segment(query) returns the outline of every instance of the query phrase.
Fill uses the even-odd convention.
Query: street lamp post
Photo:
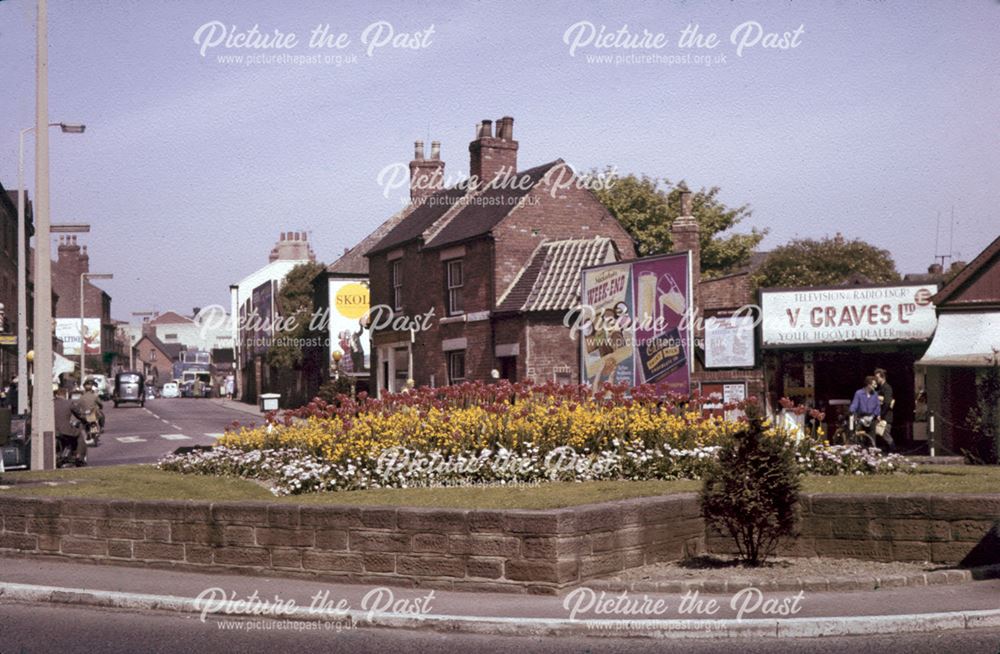
[[[107,273],[93,273],[85,272],[80,275],[80,384],[83,385],[85,374],[85,356],[86,352],[85,335],[85,279],[99,279],[108,280],[113,279],[113,274]]]
[[[36,131],[34,126],[20,130],[19,137],[18,194],[18,308],[17,313],[18,391],[18,414],[25,414],[28,409],[28,384],[26,352],[27,348],[27,285],[26,278],[27,266],[26,259],[27,241],[25,207],[26,203],[24,179],[24,143],[26,134]],[[86,125],[49,122],[48,127],[60,126],[62,133],[83,133]]]

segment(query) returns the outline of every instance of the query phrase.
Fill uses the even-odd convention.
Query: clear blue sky
[[[743,226],[771,229],[764,248],[798,237],[835,233],[866,238],[892,251],[901,272],[920,272],[933,260],[938,212],[943,216],[939,253],[949,250],[951,207],[955,213],[953,252],[969,260],[1000,233],[1000,4],[995,0],[923,3],[897,1],[604,3],[496,2],[467,3],[77,2],[50,0],[50,119],[87,123],[85,135],[51,135],[52,216],[56,222],[88,221],[92,270],[117,275],[101,285],[113,295],[113,315],[127,320],[130,311],[178,309],[227,301],[229,285],[261,266],[280,231],[307,230],[320,259],[329,262],[399,208],[405,188],[384,197],[376,176],[386,165],[410,160],[414,139],[441,140],[448,173],[468,173],[468,145],[476,121],[512,114],[524,168],[561,157],[580,169],[605,166],[721,188],[723,202],[752,205],[754,215]],[[17,131],[34,123],[34,1],[0,1],[0,178],[7,189],[16,187]],[[357,63],[241,65],[221,63],[216,55],[277,53],[216,46],[201,56],[196,31],[213,20],[247,30],[294,32],[300,42],[287,55],[356,54]],[[677,36],[690,22],[719,36],[720,46],[700,52],[726,56],[718,65],[587,63],[587,55],[683,55]],[[615,31],[665,33],[666,47],[648,50],[580,47],[572,57],[564,33],[581,20]],[[730,32],[745,21],[757,21],[767,33],[803,29],[792,49],[747,48],[737,57]],[[361,34],[376,21],[387,21],[396,33],[434,29],[423,49],[377,48],[369,58]],[[351,40],[345,50],[310,50],[308,33],[322,23]]]

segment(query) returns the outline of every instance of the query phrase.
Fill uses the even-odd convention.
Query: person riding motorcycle
[[[102,419],[102,411],[103,405],[96,392],[96,383],[89,379],[84,385],[84,393],[73,402],[73,413],[84,426],[95,432],[101,428]]]
[[[80,424],[74,420],[74,401],[57,394],[54,398],[54,414],[56,432],[59,440],[68,439],[75,440],[75,463],[78,467],[86,465],[87,449],[86,439]],[[63,457],[63,447],[59,446],[57,454],[60,458],[60,465],[68,462],[68,454],[64,461]]]

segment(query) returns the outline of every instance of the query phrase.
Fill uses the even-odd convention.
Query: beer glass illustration
[[[663,309],[666,308],[679,315],[683,315],[686,307],[686,298],[680,290],[674,278],[669,274],[665,274],[660,280],[661,283],[660,287],[661,294],[659,299],[660,309],[660,315],[663,316]],[[664,283],[668,289],[664,292]]]
[[[646,271],[639,274],[638,285],[638,308],[637,315],[640,328],[651,330],[655,328],[655,323],[657,315],[656,295],[658,278],[656,273],[652,271]]]

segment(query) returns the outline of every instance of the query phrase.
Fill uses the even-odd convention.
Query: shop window
[[[466,372],[465,367],[465,351],[453,351],[448,353],[448,362],[449,384],[457,384],[465,381]]]
[[[462,294],[462,290],[464,282],[463,263],[461,259],[447,262],[448,315],[457,315],[463,313]]]

